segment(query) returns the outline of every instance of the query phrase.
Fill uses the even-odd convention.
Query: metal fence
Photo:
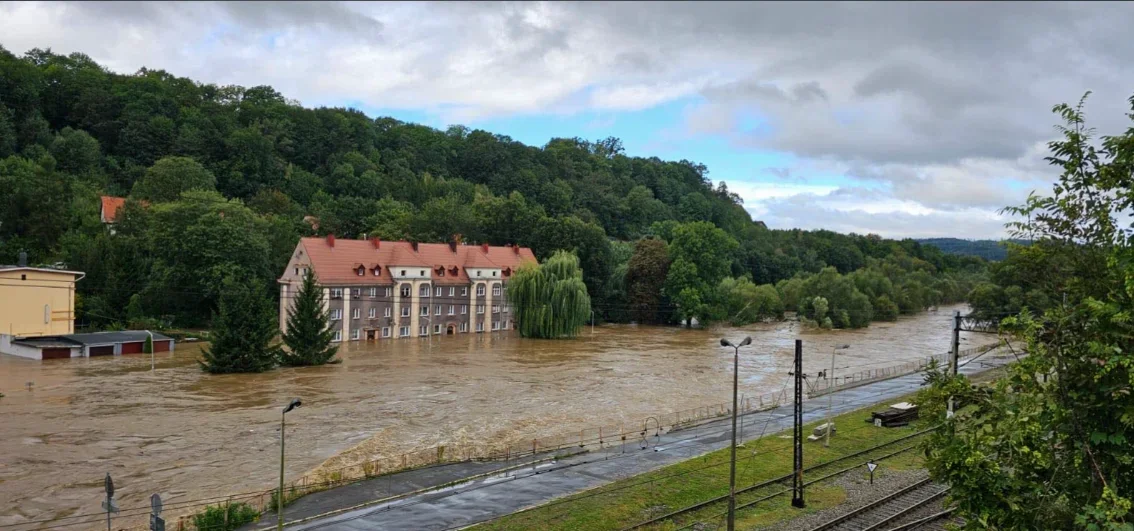
[[[847,389],[870,383],[922,372],[934,361],[941,365],[947,365],[951,358],[951,352],[924,357],[926,358],[908,362],[902,364],[874,369],[868,369],[841,376],[836,374],[834,378],[817,379],[807,392],[807,398],[813,398],[842,389]],[[983,354],[1001,346],[1001,342],[962,350],[958,352],[958,359]]]

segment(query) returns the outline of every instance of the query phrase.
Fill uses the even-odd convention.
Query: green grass
[[[619,529],[728,493],[729,455],[727,448],[561,499],[536,508],[478,526],[478,530],[522,530],[533,529],[592,530]],[[820,442],[804,442],[805,467],[821,463],[915,433],[915,428],[877,428],[864,421],[881,406],[910,399],[911,395],[838,416],[834,419],[838,429],[828,449]],[[790,430],[751,441],[737,451],[737,489],[790,474],[793,462]],[[822,482],[806,487],[807,508],[802,510],[790,507],[790,492],[738,511],[738,529],[752,529],[842,503],[847,496],[841,489]],[[694,529],[724,529],[724,519],[718,515],[728,509],[724,503],[716,503],[689,515],[684,515],[676,522],[668,521],[650,529],[675,529],[698,521],[705,522]],[[918,438],[804,475],[807,481],[828,473],[865,463],[869,458],[883,455],[915,443]],[[902,470],[920,467],[920,458],[915,450],[882,460],[875,477],[889,470]],[[790,480],[738,496],[738,505],[790,488]],[[760,431],[764,426],[754,423],[745,427],[746,434]],[[805,435],[810,434],[820,421],[805,425]]]

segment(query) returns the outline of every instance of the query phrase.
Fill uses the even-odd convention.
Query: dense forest
[[[20,57],[0,47],[0,263],[13,263],[21,250],[36,264],[62,264],[88,274],[78,285],[80,320],[98,326],[206,326],[216,308],[225,278],[242,276],[271,287],[299,237],[305,235],[446,241],[458,234],[465,241],[530,246],[542,261],[560,249],[576,252],[588,293],[599,320],[668,323],[684,320],[750,322],[796,310],[819,326],[854,327],[964,298],[972,285],[986,276],[985,260],[954,255],[918,242],[824,231],[772,230],[752,221],[740,198],[722,182],[714,184],[705,165],[625,155],[619,139],[554,138],[542,147],[531,147],[504,136],[456,125],[442,130],[340,108],[306,108],[268,87],[215,86],[144,68],[133,74],[112,73],[82,54],[60,55],[36,49]],[[112,235],[99,221],[99,197],[104,194],[129,197]]]
[[[922,245],[932,245],[947,254],[952,254],[964,256],[976,256],[989,261],[998,261],[1003,260],[1007,257],[1009,244],[1026,245],[1026,240],[1015,239],[1003,240],[969,240],[957,238],[930,238],[915,240]]]

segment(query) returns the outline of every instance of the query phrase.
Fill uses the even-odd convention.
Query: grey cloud
[[[367,15],[350,9],[347,4],[336,2],[222,2],[218,4],[239,24],[246,27],[261,29],[274,29],[292,27],[321,26],[338,31],[342,31],[364,38],[377,38],[383,30],[383,23]]]

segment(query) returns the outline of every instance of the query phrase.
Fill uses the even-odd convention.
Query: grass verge
[[[728,493],[729,453],[727,448],[653,471],[621,480],[558,500],[478,526],[477,530],[579,529],[596,530],[619,529]],[[914,428],[878,428],[866,422],[871,412],[885,405],[911,399],[910,395],[834,417],[838,429],[828,449],[820,442],[804,442],[805,467],[820,464],[913,434]],[[791,434],[789,430],[748,442],[737,454],[737,490],[790,474],[793,460]],[[821,482],[807,487],[806,496],[807,508],[802,510],[790,507],[791,493],[769,498],[737,512],[737,529],[750,529],[767,525],[842,503],[846,496],[842,489]],[[646,528],[670,530],[689,526],[693,529],[724,529],[724,519],[717,516],[727,509],[725,503],[716,503],[693,513]],[[885,455],[914,444],[920,437],[806,474],[807,481],[841,469],[863,464],[868,459]],[[881,460],[875,477],[890,470],[921,467],[916,449]],[[738,506],[790,488],[790,480],[786,485],[778,483],[738,495]],[[820,421],[805,425],[805,434],[810,434]],[[750,424],[745,431],[758,430],[763,426]]]

